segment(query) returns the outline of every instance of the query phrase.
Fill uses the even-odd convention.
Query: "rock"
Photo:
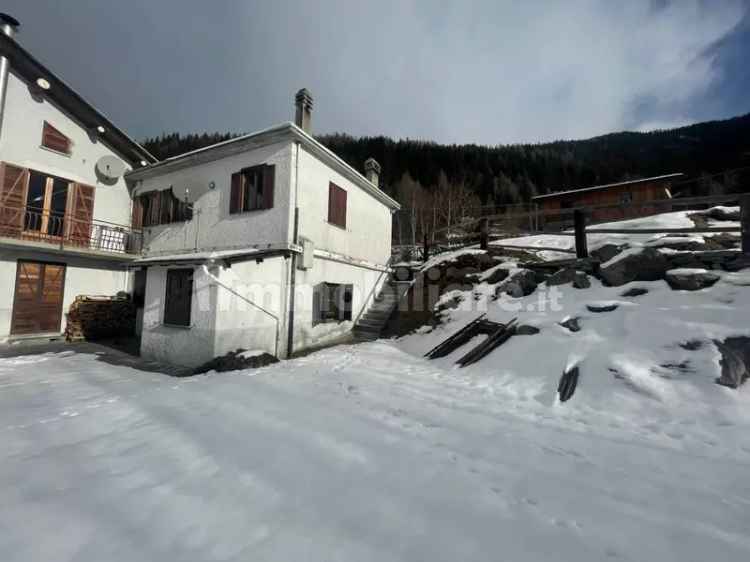
[[[717,206],[704,211],[702,214],[707,217],[720,221],[740,221],[740,208],[738,207]]]
[[[504,280],[508,277],[509,273],[507,269],[501,267],[497,267],[489,273],[486,277],[482,278],[482,281],[491,284],[495,284],[500,282]]]
[[[573,287],[577,289],[585,289],[590,288],[591,284],[587,274],[584,272],[576,271],[574,276],[573,283]]]
[[[641,296],[650,292],[646,289],[641,287],[632,287],[621,294],[622,297],[626,297],[630,298],[634,297]]]
[[[558,285],[570,283],[574,281],[576,273],[575,269],[568,268],[564,268],[559,270],[553,274],[548,278],[546,282],[548,286]]]
[[[607,262],[628,247],[628,244],[620,245],[613,244],[609,243],[590,251],[590,256],[602,263]]]
[[[633,281],[651,281],[663,279],[666,271],[670,269],[670,264],[663,254],[655,249],[648,247],[637,253],[630,254],[600,268],[599,272],[602,279],[611,286],[618,286]]]
[[[249,353],[243,349],[238,349],[222,356],[217,357],[195,369],[193,374],[199,374],[211,371],[223,372],[228,371],[262,367],[263,366],[279,362],[277,358],[267,352]]]
[[[719,384],[737,389],[748,377],[747,363],[750,358],[750,338],[744,337],[736,337],[732,338],[728,338],[722,342],[714,341],[722,356],[720,360],[721,372],[721,376],[715,381]]]
[[[587,309],[591,312],[598,313],[609,312],[613,311],[617,309],[619,305],[616,303],[604,304],[606,303],[600,303],[596,304],[586,304]]]
[[[514,335],[534,335],[539,333],[540,329],[534,326],[528,325],[520,325],[514,330]]]
[[[702,269],[674,269],[666,272],[665,278],[667,282],[673,290],[683,290],[694,291],[709,287],[716,283],[720,277],[717,273]]]
[[[703,341],[695,339],[693,340],[689,340],[678,344],[680,348],[691,351],[700,350],[703,346]]]
[[[570,317],[559,324],[572,332],[579,332],[581,329],[579,322],[580,318],[578,317]]]
[[[498,299],[501,294],[505,293],[515,298],[519,298],[531,294],[536,289],[537,285],[534,272],[527,269],[518,269],[510,274],[508,278],[497,287],[495,294]]]
[[[558,393],[560,401],[564,402],[570,399],[573,395],[576,389],[579,377],[579,368],[577,365],[563,373],[560,379],[558,387]]]

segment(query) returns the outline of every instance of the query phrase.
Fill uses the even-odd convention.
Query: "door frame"
[[[62,323],[63,309],[67,271],[67,264],[64,262],[59,262],[44,260],[22,259],[17,259],[17,264],[14,288],[13,307],[11,317],[10,336],[30,336],[35,334],[60,333],[60,327]],[[14,328],[16,319],[18,299],[18,288],[22,262],[25,263],[39,264],[44,266],[48,265],[61,266],[63,270],[61,283],[62,287],[60,303],[60,318],[56,331],[48,332],[15,333]],[[44,275],[40,275],[39,283],[43,283],[44,279]],[[41,289],[38,293],[41,294]]]

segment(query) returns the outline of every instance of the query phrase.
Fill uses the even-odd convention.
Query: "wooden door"
[[[64,264],[58,264],[18,260],[11,330],[11,334],[56,333],[60,331],[66,268]]]
[[[28,170],[5,163],[0,163],[0,236],[19,237],[24,225],[24,221],[29,174]]]
[[[68,225],[66,228],[68,241],[73,244],[84,247],[88,247],[91,239],[95,192],[93,187],[81,184],[73,183],[68,192],[68,198],[67,209],[65,214]]]

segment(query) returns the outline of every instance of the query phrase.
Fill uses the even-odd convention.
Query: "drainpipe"
[[[2,125],[4,113],[8,80],[10,69],[10,60],[5,56],[0,56],[0,137],[2,134]],[[0,32],[12,39],[20,24],[17,20],[8,14],[0,13]]]
[[[289,304],[287,347],[287,357],[290,357],[293,351],[293,338],[294,326],[296,273],[297,253],[292,251],[291,260],[290,289]],[[297,202],[298,190],[299,163],[300,143],[296,141],[295,170],[294,201],[295,205],[294,210],[293,236],[292,241],[295,246],[298,242],[299,214],[299,210]]]

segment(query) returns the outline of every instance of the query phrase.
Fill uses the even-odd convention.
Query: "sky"
[[[22,21],[18,40],[34,55],[134,138],[141,139],[166,132],[253,131],[293,119],[293,96],[301,86],[311,90],[314,100],[313,125],[314,133],[344,132],[354,135],[383,135],[448,143],[501,144],[583,138],[620,130],[649,130],[750,113],[750,0],[653,0],[614,2],[607,0],[508,1],[328,0],[147,0],[108,2],[80,0],[4,0],[0,9]]]

